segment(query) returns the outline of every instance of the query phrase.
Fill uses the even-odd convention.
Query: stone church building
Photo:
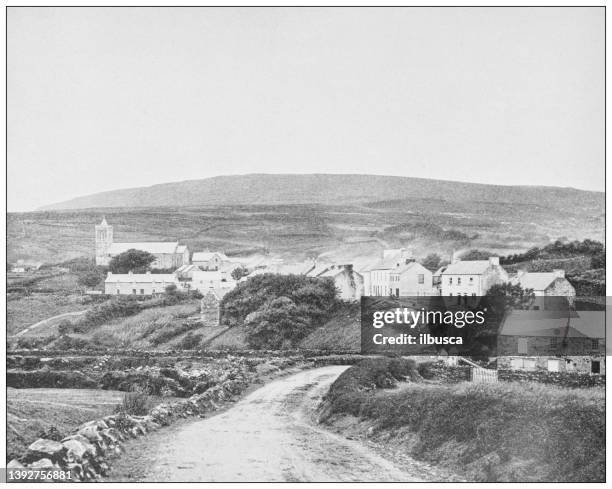
[[[95,226],[95,249],[96,265],[107,266],[112,257],[124,252],[130,249],[134,249],[148,252],[155,256],[156,260],[151,264],[151,268],[156,269],[166,269],[177,268],[185,264],[189,264],[190,256],[188,248],[184,245],[180,245],[178,241],[170,242],[114,242],[113,230],[113,226],[108,224],[104,217],[100,224]]]

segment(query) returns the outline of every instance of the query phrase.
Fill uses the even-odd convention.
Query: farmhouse
[[[157,274],[149,272],[142,274],[135,274],[131,272],[127,274],[114,274],[109,271],[105,282],[105,293],[111,295],[154,295],[164,293],[166,289],[169,285],[180,285],[176,274]]]
[[[500,283],[508,282],[508,273],[499,265],[499,257],[491,257],[487,260],[463,261],[456,260],[439,271],[440,282],[439,284],[441,295],[446,296],[484,296],[491,286]]]
[[[498,368],[507,368],[515,370],[540,370],[597,374],[605,374],[605,311],[566,311],[558,310],[515,310],[506,316],[501,327],[497,346]]]
[[[575,289],[565,277],[565,270],[554,270],[553,272],[545,273],[535,273],[523,271],[519,271],[516,276],[511,279],[511,283],[518,284],[524,289],[532,289],[536,297],[547,296],[559,296],[572,297],[576,295]]]
[[[113,257],[129,250],[134,249],[148,252],[155,256],[156,260],[151,264],[151,268],[156,269],[175,269],[183,265],[189,263],[189,251],[187,247],[176,242],[114,242],[113,228],[104,217],[100,224],[95,226],[95,252],[97,265],[107,266]]]

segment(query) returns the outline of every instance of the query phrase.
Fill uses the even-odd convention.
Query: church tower
[[[95,247],[96,265],[108,265],[110,247],[113,242],[113,226],[109,226],[104,216],[102,222],[98,225],[95,226]]]

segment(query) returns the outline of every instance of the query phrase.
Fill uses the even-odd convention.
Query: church
[[[151,268],[156,269],[175,269],[190,262],[190,253],[186,245],[180,245],[178,241],[170,242],[114,242],[113,237],[113,226],[108,224],[104,217],[100,224],[95,226],[95,249],[96,265],[104,266],[108,265],[112,257],[124,252],[130,249],[134,249],[148,252],[155,256],[156,260],[151,264]]]

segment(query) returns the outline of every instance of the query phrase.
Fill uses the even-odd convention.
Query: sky
[[[28,211],[47,204],[102,191],[224,175],[255,173],[352,173],[406,176],[496,184],[547,185],[604,191],[604,8],[21,8],[9,6],[7,45],[7,186],[9,211]]]

